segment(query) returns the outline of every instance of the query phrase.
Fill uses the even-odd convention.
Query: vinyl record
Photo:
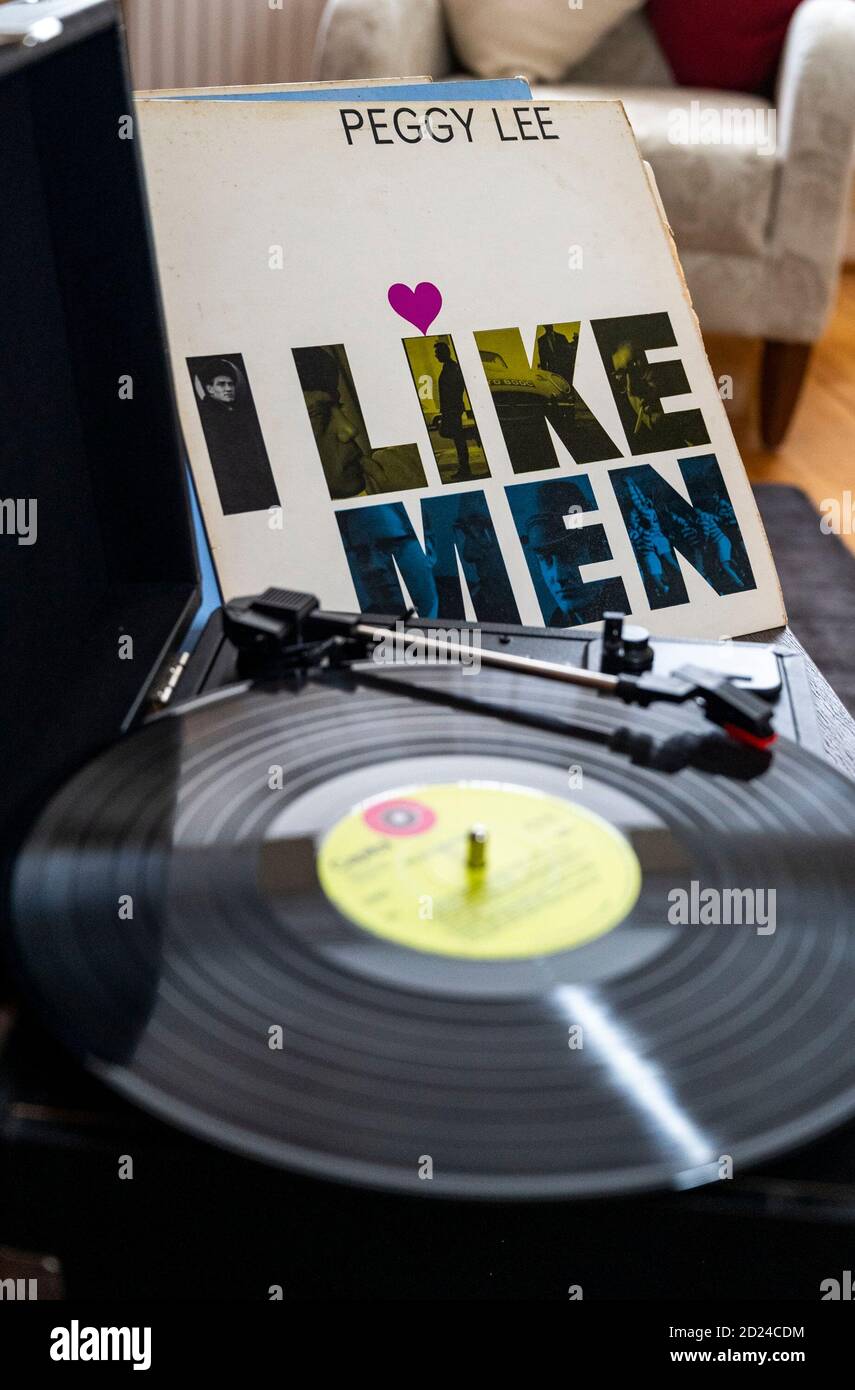
[[[22,977],[51,1028],[109,1084],[155,1114],[223,1146],[303,1172],[418,1193],[511,1198],[616,1192],[708,1182],[817,1135],[855,1112],[855,933],[852,922],[855,789],[846,779],[793,744],[780,744],[768,769],[747,780],[691,768],[662,772],[554,728],[531,728],[378,690],[310,684],[298,692],[262,687],[181,707],[108,750],[60,791],[37,823],[18,861],[14,884],[15,946]],[[628,723],[662,740],[684,732],[692,713],[664,708],[632,714],[612,701],[502,673],[418,669],[407,679],[519,708],[534,699],[542,716],[582,721],[603,736]]]

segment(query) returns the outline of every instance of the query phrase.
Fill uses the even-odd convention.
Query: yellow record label
[[[327,897],[353,923],[388,940],[420,951],[476,960],[527,958],[577,947],[613,929],[629,914],[640,892],[641,866],[627,838],[599,816],[556,797],[513,786],[470,782],[424,786],[364,802],[334,825],[321,842],[318,854],[318,878]]]

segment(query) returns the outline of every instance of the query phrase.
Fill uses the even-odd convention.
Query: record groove
[[[688,769],[672,774],[636,767],[597,744],[381,693],[309,686],[298,694],[268,689],[179,709],[104,753],[54,798],[26,844],[15,875],[16,945],[22,971],[50,1026],[116,1088],[167,1119],[239,1151],[316,1174],[424,1193],[514,1197],[583,1194],[692,1183],[714,1176],[721,1154],[743,1166],[820,1132],[855,1111],[855,942],[851,919],[855,798],[850,783],[794,745],[782,744],[768,772],[748,784]],[[400,947],[350,923],[316,884],[315,841],[358,800],[407,785],[443,780],[436,771],[454,765],[466,781],[507,766],[507,781],[553,792],[570,763],[583,767],[584,789],[563,794],[609,817],[646,852],[683,864],[679,877],[642,859],[643,894],[625,922],[595,942],[525,962],[462,962]],[[667,888],[687,875],[707,885],[775,888],[777,931],[763,938],[747,927],[667,927]],[[609,731],[631,718],[622,707],[586,694],[537,686],[537,708]],[[520,704],[533,697],[526,678],[420,669],[409,675]],[[658,709],[631,715],[633,723],[663,738],[685,729],[687,712]],[[262,856],[270,854],[281,883],[272,897],[259,887]],[[587,1040],[581,1052],[568,1048],[568,1028],[581,1023]],[[284,791],[267,785],[270,765],[285,767]],[[117,901],[132,896],[134,921],[118,921]],[[268,1047],[268,1028],[284,1028],[282,1051]],[[418,1180],[420,1158],[433,1158],[433,1181]]]

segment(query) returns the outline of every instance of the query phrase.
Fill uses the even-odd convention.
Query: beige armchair
[[[538,96],[572,97],[614,95],[623,100],[643,153],[653,166],[700,322],[705,331],[763,338],[765,342],[761,388],[761,422],[765,442],[772,448],[782,441],[797,401],[813,344],[822,333],[833,302],[842,251],[855,126],[855,3],[851,0],[802,0],[790,23],[774,104],[753,95],[677,87],[643,12],[627,19],[559,86],[535,86]],[[315,55],[316,79],[425,73],[437,78],[456,71],[444,21],[442,0],[329,0],[322,18]]]

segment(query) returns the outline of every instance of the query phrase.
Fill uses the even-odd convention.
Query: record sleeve
[[[610,609],[633,614],[654,632],[719,638],[772,628],[784,622],[782,600],[762,527],[706,356],[667,226],[622,109],[616,102],[478,101],[460,98],[354,101],[140,101],[138,111],[179,409],[224,597],[276,586],[318,591],[331,608],[380,612],[415,610],[420,617],[561,627],[588,626]]]

